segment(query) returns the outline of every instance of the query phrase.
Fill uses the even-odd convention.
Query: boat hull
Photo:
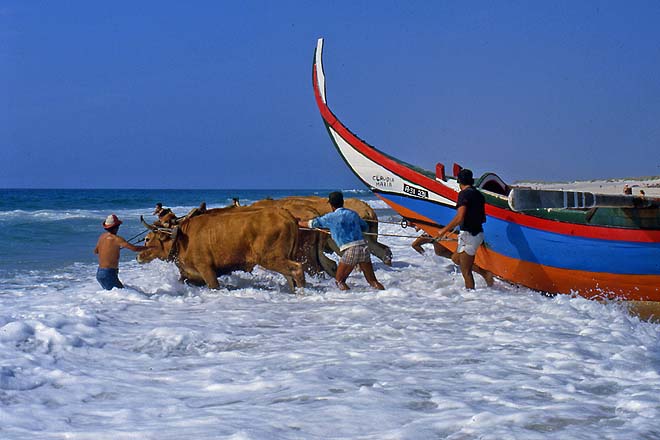
[[[514,284],[549,293],[574,293],[592,299],[617,299],[651,301],[660,301],[660,275],[627,274],[600,272],[557,267],[532,262],[502,254],[488,245],[487,239],[484,245],[478,250],[475,261],[479,266],[488,270],[502,279]],[[431,235],[436,235],[440,228],[431,217],[420,215],[418,211],[406,207],[386,195],[377,193],[376,195],[404,218],[417,220],[416,225]],[[442,246],[453,252],[457,249],[455,241],[440,242]],[[485,235],[489,237],[489,228],[485,228]]]
[[[660,301],[660,230],[651,228],[612,227],[606,224],[590,225],[587,221],[577,222],[563,221],[560,213],[553,217],[552,213],[544,212],[537,215],[515,212],[506,207],[506,197],[490,193],[487,198],[484,245],[477,252],[475,263],[506,281],[549,293],[574,293],[590,298],[614,298],[630,300]],[[315,57],[313,81],[317,103],[329,134],[336,148],[348,166],[362,182],[394,210],[411,223],[433,236],[454,217],[459,187],[455,179],[438,177],[383,153],[360,139],[344,126],[329,109],[326,102],[325,81],[321,60],[322,42],[320,40]],[[441,242],[448,249],[455,251],[456,242]]]

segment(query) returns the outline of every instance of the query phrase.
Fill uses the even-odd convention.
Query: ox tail
[[[292,276],[296,287],[303,288],[305,285],[305,279],[303,265],[295,261],[290,261],[290,267]],[[300,240],[297,222],[294,217],[294,222],[292,226],[294,239],[290,251],[290,255],[289,259],[293,260],[297,250],[300,243],[299,240]]]
[[[295,260],[296,253],[301,240],[299,237],[299,233],[297,221],[288,211],[282,209],[292,221],[287,223],[290,230],[290,235],[294,238],[290,241],[290,245],[288,253],[288,261],[286,261],[286,266],[288,275],[285,275],[292,293],[295,293],[295,287],[302,288],[306,285],[305,279],[303,265]]]

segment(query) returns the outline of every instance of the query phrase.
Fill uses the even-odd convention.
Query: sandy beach
[[[623,194],[623,189],[626,184],[631,187],[634,195],[639,195],[642,189],[647,197],[660,197],[660,176],[654,176],[652,177],[622,178],[615,178],[603,180],[578,181],[566,182],[515,182],[512,186],[524,186],[541,189],[566,190],[574,190],[608,194]]]

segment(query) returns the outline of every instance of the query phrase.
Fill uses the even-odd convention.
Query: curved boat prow
[[[336,117],[327,105],[326,88],[326,82],[322,59],[324,43],[323,38],[318,38],[314,59],[313,74],[313,84],[316,101],[322,118],[333,143],[351,171],[371,190],[379,197],[383,198],[383,194],[412,196],[419,199],[423,199],[454,207],[457,196],[458,184],[453,180],[441,183],[437,182],[434,174],[413,166],[388,155],[368,144],[353,133]],[[411,211],[405,217],[423,224],[432,225],[435,229],[439,229],[440,225],[423,213]],[[390,200],[384,200],[390,205]]]
[[[322,55],[324,40],[322,37],[317,40],[317,45],[315,53],[314,72],[315,80],[315,88],[318,88],[319,98],[323,103],[327,105],[325,85],[325,77],[323,69],[322,59]]]

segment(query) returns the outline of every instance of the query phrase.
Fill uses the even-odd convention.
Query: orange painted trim
[[[476,264],[504,280],[514,284],[519,284],[532,289],[550,293],[575,294],[592,299],[611,299],[649,301],[660,301],[660,275],[631,275],[581,271],[545,266],[505,256],[485,247],[481,246],[476,255]],[[413,218],[433,223],[433,221],[397,204],[383,198],[379,197],[401,215],[407,218]],[[440,229],[426,224],[418,224],[419,228],[432,235],[437,235]],[[438,243],[453,252],[457,249],[457,242],[443,241]]]
[[[544,266],[504,256],[483,246],[477,251],[476,262],[479,266],[488,270],[505,280],[537,290],[552,293],[562,293],[567,294],[576,293],[587,298],[656,301],[660,301],[660,275],[631,275],[581,271]]]

